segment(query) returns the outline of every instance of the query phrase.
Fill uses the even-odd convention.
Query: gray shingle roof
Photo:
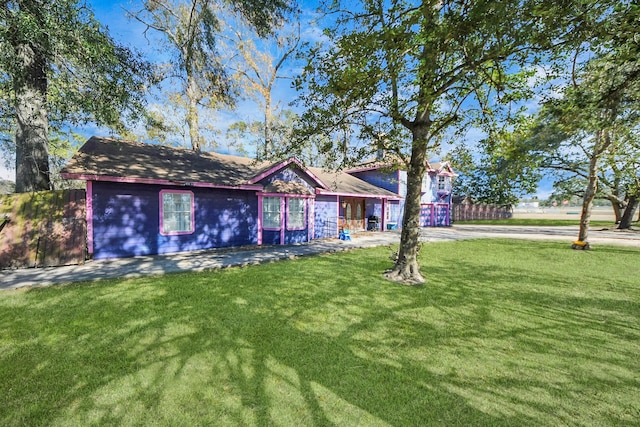
[[[252,179],[273,168],[277,168],[278,163],[258,162],[250,158],[206,152],[198,153],[188,149],[141,143],[94,136],[87,141],[62,170],[63,176],[68,178],[92,180],[134,180],[140,182],[151,182],[158,181],[165,182],[206,184],[214,186],[237,187],[249,184]],[[338,194],[363,195],[398,198],[396,194],[368,183],[344,172],[331,172],[316,168],[307,169],[329,188],[326,192]]]
[[[258,164],[251,159],[235,156],[229,156],[206,152],[199,153],[186,149],[97,137],[92,137],[87,141],[62,170],[64,174],[101,177],[200,183],[205,183],[223,186],[237,186],[242,185],[262,169],[270,166],[264,163]]]
[[[347,173],[343,172],[326,171],[318,168],[309,168],[311,172],[315,174],[319,179],[329,187],[329,191],[333,193],[355,195],[366,195],[392,197],[398,198],[398,194],[392,192],[381,188],[355,177]]]
[[[386,170],[406,170],[406,167],[400,158],[396,156],[391,155],[384,159],[368,159],[358,164],[349,171],[355,172],[365,170],[373,170],[377,169]],[[433,162],[427,161],[427,172],[437,172],[438,174],[458,176],[454,171],[453,171],[449,162]]]

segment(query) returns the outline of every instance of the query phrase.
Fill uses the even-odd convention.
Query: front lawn
[[[640,417],[640,249],[600,246],[590,251],[572,251],[566,243],[498,240],[474,240],[424,245],[420,254],[428,285],[414,288],[395,285],[381,279],[381,271],[389,266],[392,248],[376,248],[200,274],[181,274],[0,293],[0,426],[74,425],[359,426],[635,425]]]

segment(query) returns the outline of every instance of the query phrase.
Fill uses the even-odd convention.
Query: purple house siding
[[[265,245],[278,245],[282,244],[281,241],[281,232],[278,230],[264,230],[262,233],[262,244]]]
[[[447,204],[442,204],[438,203],[436,204],[425,204],[421,205],[420,216],[420,227],[435,227],[450,226],[450,206]]]
[[[314,214],[314,239],[325,238],[332,238],[338,236],[338,201],[337,196],[316,196]]]
[[[194,189],[195,205],[194,225],[195,229],[193,234],[185,234],[170,236],[158,235],[159,253],[179,252],[204,249],[219,248],[257,244],[257,219],[258,211],[256,193],[251,191]]]
[[[450,226],[450,206],[447,204],[435,204],[435,226]]]
[[[103,182],[92,182],[93,218],[93,254],[95,259],[116,258],[177,252],[204,249],[257,244],[257,200],[254,192],[247,191],[188,188],[194,194],[194,232],[185,234],[173,235],[162,235],[160,228],[160,203],[159,195],[161,190],[185,190],[185,187],[173,187]]]
[[[421,203],[420,223],[421,227],[450,226],[451,196],[451,177],[455,176],[448,165],[443,169],[436,165],[435,169],[430,169],[425,176],[420,203]],[[385,169],[381,167],[376,169],[355,170],[348,173],[369,183],[396,193],[402,196],[406,196],[407,175],[406,171]],[[399,202],[391,201],[387,204],[385,215],[386,228],[402,227],[404,208],[404,201],[402,198]],[[439,189],[439,183],[438,179],[443,176],[447,177],[444,190]],[[369,202],[367,202],[367,216],[378,214],[372,212]]]
[[[400,194],[400,181],[398,175],[398,171],[365,170],[365,171],[350,172],[350,174],[364,181],[376,186],[398,194]]]
[[[305,230],[285,231],[285,240],[284,244],[288,244],[303,243],[308,241],[308,232],[305,228]]]
[[[78,151],[60,173],[64,178],[87,181],[87,245],[92,256],[99,259],[170,253],[248,245],[292,244],[306,242],[312,239],[338,237],[340,202],[357,205],[356,216],[349,221],[359,221],[375,214],[385,224],[385,206],[398,206],[402,197],[387,189],[402,190],[402,173],[360,171],[372,181],[380,183],[380,187],[343,172],[304,167],[295,157],[273,163],[255,161],[247,158],[210,153],[195,153],[190,150],[92,136]]]
[[[267,245],[275,245],[288,244],[303,243],[308,241],[308,234],[307,230],[285,231],[284,236],[284,242],[282,242],[282,236],[280,231],[274,230],[264,230],[263,233],[262,244]]]
[[[437,177],[431,174],[427,174],[429,178],[427,187],[422,189],[423,192],[421,198],[421,203],[434,203],[438,201],[437,197],[438,186]]]
[[[154,254],[158,253],[157,239],[154,233],[159,231],[159,216],[150,214],[159,211],[159,189],[155,191],[148,186],[134,185],[116,185],[109,183],[93,182],[91,194],[93,209],[91,221],[93,225],[93,254],[95,259],[114,258]]]
[[[379,220],[379,230],[382,226],[383,212],[383,207],[382,200],[376,199],[367,199],[365,205],[365,217],[368,218],[375,215]]]
[[[422,205],[420,211],[420,227],[428,227],[432,226],[433,220],[433,205],[429,204],[425,205]]]

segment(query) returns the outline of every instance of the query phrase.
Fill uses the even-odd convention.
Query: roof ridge
[[[93,140],[97,141],[115,143],[120,143],[132,145],[140,147],[159,147],[171,150],[179,151],[182,153],[190,154],[196,156],[217,156],[240,160],[246,163],[253,162],[257,163],[266,162],[249,157],[222,153],[214,151],[196,151],[184,146],[167,145],[158,143],[152,143],[127,139],[110,137],[98,136],[93,135],[87,141],[87,143]]]

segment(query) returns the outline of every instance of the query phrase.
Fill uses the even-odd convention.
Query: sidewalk
[[[352,241],[342,241],[337,239],[317,240],[305,244],[282,246],[269,246],[223,250],[212,250],[166,255],[148,256],[109,260],[89,261],[85,264],[58,267],[36,268],[0,271],[0,291],[29,287],[36,287],[84,281],[92,281],[111,278],[129,278],[178,272],[214,270],[227,267],[252,265],[303,256],[342,251],[353,249],[398,244],[400,240],[400,231],[369,232],[352,235]],[[426,228],[421,230],[421,240],[427,243],[431,242],[483,238],[506,238],[536,240],[557,240],[566,241],[568,245],[578,237],[578,226],[554,227],[458,225],[452,227],[438,228]],[[640,247],[640,230],[625,231],[595,228],[590,230],[589,241],[594,245],[620,245]]]
[[[357,233],[349,242],[336,239],[316,240],[305,244],[281,246],[266,246],[248,249],[210,250],[166,255],[146,256],[108,260],[89,261],[82,265],[6,270],[0,271],[0,291],[29,287],[38,287],[84,281],[93,281],[111,278],[129,278],[178,272],[193,272],[218,269],[227,267],[253,265],[304,256],[362,248],[395,244],[399,243],[400,234],[396,232],[386,232],[382,233]]]

